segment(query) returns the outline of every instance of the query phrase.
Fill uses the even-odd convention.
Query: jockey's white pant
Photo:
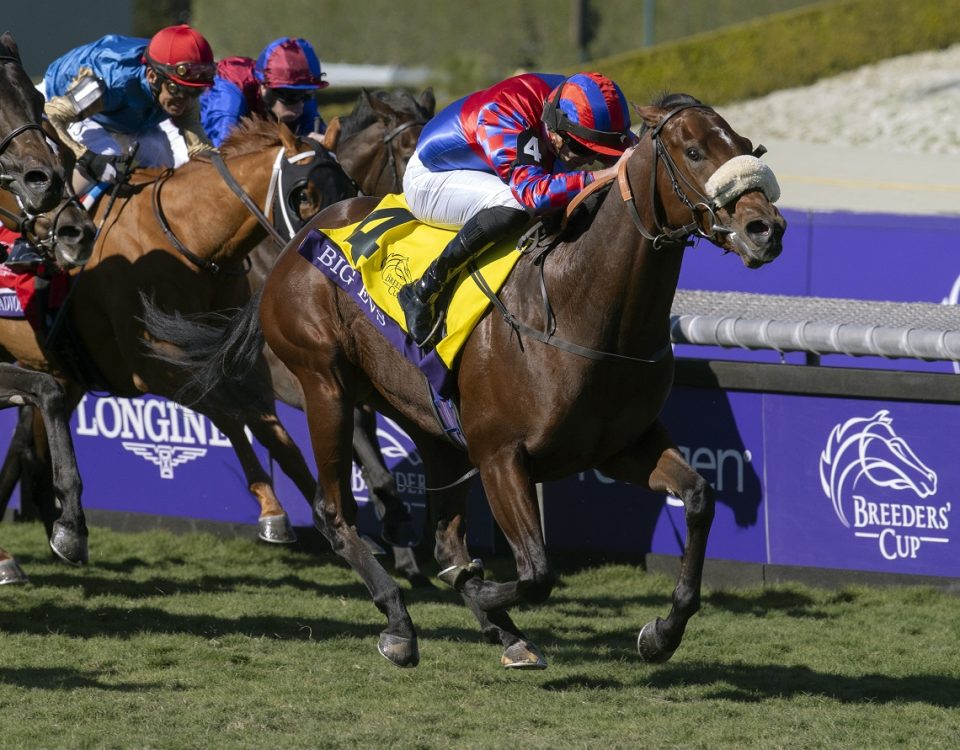
[[[94,153],[117,155],[125,154],[133,141],[137,141],[139,145],[135,161],[139,167],[176,167],[188,161],[187,146],[179,128],[168,119],[164,120],[156,126],[133,134],[117,133],[106,129],[99,123],[90,118],[70,125],[67,130],[72,138]]]
[[[517,201],[509,187],[495,174],[472,170],[455,170],[440,172],[432,172],[423,165],[415,153],[408,162],[403,180],[403,188],[406,201],[415,217],[422,222],[447,229],[458,229],[483,208],[502,206],[523,210],[529,210]]]
[[[68,133],[74,140],[93,152],[98,154],[119,155],[125,154],[133,141],[139,142],[136,160],[137,167],[177,167],[189,160],[186,142],[179,128],[167,118],[157,125],[132,135],[111,131],[92,119],[87,119],[67,126]],[[46,100],[45,81],[41,80],[35,87]]]

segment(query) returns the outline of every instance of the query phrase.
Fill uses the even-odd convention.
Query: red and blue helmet
[[[281,37],[267,45],[256,60],[254,74],[258,81],[267,88],[313,90],[324,88],[330,85],[323,78],[320,62],[311,44],[302,38]]]
[[[568,78],[552,91],[545,104],[542,120],[553,130],[562,136],[572,138],[597,153],[608,156],[618,156],[633,143],[634,139],[630,127],[630,116],[627,101],[621,89],[610,79],[598,73],[578,73]]]

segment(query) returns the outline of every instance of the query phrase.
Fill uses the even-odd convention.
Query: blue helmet
[[[330,85],[323,78],[320,62],[311,44],[302,38],[281,37],[267,45],[256,60],[254,74],[258,81],[268,88],[312,90],[324,88]]]

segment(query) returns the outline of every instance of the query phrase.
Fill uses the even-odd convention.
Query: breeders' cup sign
[[[240,522],[255,522],[260,510],[249,491],[238,460],[228,438],[205,416],[179,404],[152,396],[132,398],[102,397],[85,394],[74,414],[72,421],[79,466],[84,482],[84,504],[89,507]],[[267,466],[265,451],[254,443],[258,455]]]
[[[879,410],[870,417],[853,417],[834,427],[820,458],[820,475],[823,492],[831,502],[837,519],[858,538],[872,541],[884,559],[917,558],[928,544],[945,544],[949,542],[951,501],[936,502],[938,474],[921,460],[906,441],[896,434],[889,410]],[[883,490],[882,500],[877,494]]]

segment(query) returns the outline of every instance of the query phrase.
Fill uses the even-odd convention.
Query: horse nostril
[[[24,181],[31,189],[38,190],[44,190],[52,183],[52,174],[46,170],[35,168],[25,172],[24,177]]]
[[[771,235],[771,226],[766,220],[756,219],[749,222],[746,227],[747,234],[755,238],[765,238]]]
[[[57,234],[58,241],[63,241],[69,244],[78,244],[83,238],[85,233],[82,226],[71,224],[68,224],[58,227]]]

